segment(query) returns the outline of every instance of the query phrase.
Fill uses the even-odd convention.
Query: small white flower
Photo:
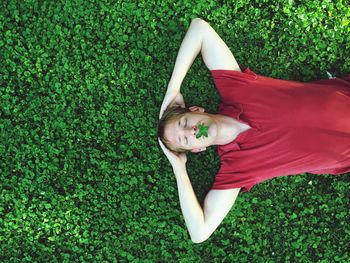
[[[336,77],[333,77],[333,76],[330,72],[326,71],[326,73],[329,79],[333,79]]]
[[[312,185],[312,181],[311,181],[307,183],[310,185]]]

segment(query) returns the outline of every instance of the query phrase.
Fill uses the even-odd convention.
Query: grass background
[[[326,77],[326,70],[338,76],[350,72],[350,1],[272,1],[266,0],[244,1],[81,1],[23,1],[1,1],[0,6],[0,137],[0,260],[4,262],[90,262],[137,261],[146,262],[349,262],[349,229],[350,183],[348,174],[338,176],[305,174],[278,178],[261,183],[248,192],[240,195],[231,211],[209,240],[201,244],[194,244],[190,241],[179,205],[176,184],[170,165],[156,143],[156,129],[159,110],[180,44],[192,18],[200,17],[208,21],[230,47],[238,62],[261,74],[278,78],[307,81]],[[201,59],[197,59],[188,73],[181,89],[188,105],[200,105],[215,113],[219,98],[208,71]],[[202,202],[219,167],[219,160],[213,147],[204,153],[188,156],[188,171],[198,198]]]

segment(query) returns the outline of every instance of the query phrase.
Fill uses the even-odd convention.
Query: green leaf
[[[199,131],[196,136],[197,139],[201,137],[202,136],[208,137],[208,128],[210,127],[200,124],[198,126]]]

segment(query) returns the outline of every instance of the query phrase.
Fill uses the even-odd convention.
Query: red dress
[[[320,80],[306,83],[269,78],[256,74],[248,68],[242,72],[227,70],[211,70],[212,76],[221,98],[218,114],[227,115],[247,124],[252,128],[238,135],[234,142],[218,147],[218,153],[221,161],[221,165],[211,189],[221,189],[242,188],[241,191],[249,191],[254,185],[274,177],[305,173],[322,174],[338,174],[350,172],[350,75],[342,78]]]

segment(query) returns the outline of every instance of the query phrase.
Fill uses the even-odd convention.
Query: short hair
[[[175,120],[177,120],[184,114],[189,112],[191,111],[187,108],[175,107],[170,107],[172,108],[167,108],[158,123],[158,136],[165,146],[171,151],[185,153],[189,151],[183,148],[173,147],[171,144],[164,136],[165,127],[170,123]]]

